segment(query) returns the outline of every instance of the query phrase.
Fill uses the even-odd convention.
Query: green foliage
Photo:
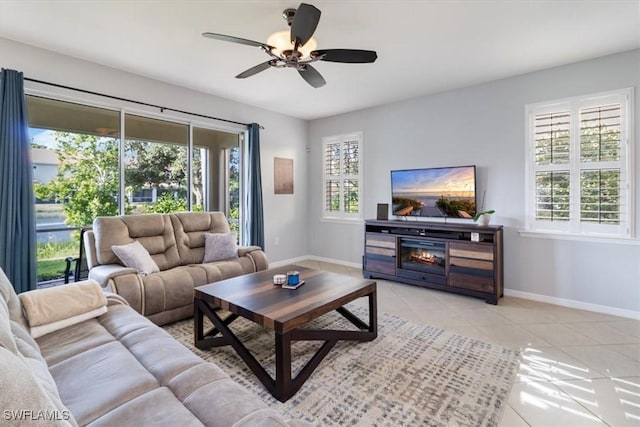
[[[453,199],[448,199],[442,196],[436,202],[436,206],[443,212],[448,216],[456,217],[460,217],[459,211],[463,211],[470,215],[474,215],[476,208],[474,201],[466,199],[457,200]]]
[[[135,189],[158,187],[162,185],[171,188],[186,187],[187,166],[186,157],[186,146],[133,140],[127,140],[126,147],[127,166],[125,170],[125,181],[128,187]]]
[[[117,139],[58,132],[55,137],[58,144],[57,153],[60,160],[57,176],[47,184],[35,184],[34,189],[36,196],[41,199],[55,199],[62,203],[62,208],[65,215],[67,225],[80,226],[90,225],[96,216],[112,216],[118,214],[118,203],[117,199],[119,178],[118,167],[118,144]]]
[[[346,180],[344,183],[344,211],[347,213],[359,213],[359,199],[358,195],[359,189],[358,180]]]
[[[64,258],[68,256],[76,256],[79,252],[79,244],[77,240],[73,241],[57,242],[44,242],[37,243],[36,250],[36,256],[38,260],[54,258]]]
[[[490,215],[495,213],[495,210],[486,210],[488,211],[478,212],[473,216],[473,220],[476,221],[483,215]]]
[[[155,203],[153,203],[146,205],[142,208],[142,213],[164,213],[183,212],[187,210],[187,206],[186,199],[172,194],[165,194],[160,195]]]

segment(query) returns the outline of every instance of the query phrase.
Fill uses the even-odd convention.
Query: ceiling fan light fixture
[[[289,51],[293,51],[294,45],[290,40],[290,30],[288,29],[272,33],[267,40],[267,45],[274,47],[272,53],[284,59],[286,57],[282,52]],[[314,38],[310,38],[306,44],[297,48],[301,55],[300,59],[306,59],[310,58],[310,53],[317,49],[317,42]]]

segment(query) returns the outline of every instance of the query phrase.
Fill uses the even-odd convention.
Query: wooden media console
[[[381,278],[419,286],[483,298],[488,303],[495,305],[503,294],[503,226],[487,226],[392,220],[388,221],[365,220],[365,242],[363,262],[363,273],[366,278]]]

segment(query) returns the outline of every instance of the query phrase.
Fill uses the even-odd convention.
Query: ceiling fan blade
[[[240,79],[250,77],[271,67],[271,61],[272,60],[265,62],[257,65],[246,70],[236,76],[236,78]]]
[[[375,51],[350,49],[327,49],[323,50],[316,50],[311,53],[312,57],[324,56],[321,60],[330,62],[351,63],[370,63],[375,62],[377,58],[377,54]]]
[[[299,73],[305,81],[313,87],[318,88],[324,86],[326,82],[322,76],[315,68],[308,64],[306,64],[302,70],[298,70]]]
[[[259,47],[269,47],[268,45],[255,41],[236,37],[228,35],[214,33],[206,32],[202,34],[204,37],[223,41],[236,43],[250,46]]]
[[[316,29],[320,18],[321,13],[319,9],[309,4],[301,3],[295,13],[294,18],[291,24],[290,38],[291,42],[295,44],[297,40],[299,46],[302,46],[306,44],[312,36]]]

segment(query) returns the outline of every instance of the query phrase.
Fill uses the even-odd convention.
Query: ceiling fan
[[[268,38],[267,43],[259,42],[227,35],[208,32],[202,33],[204,37],[251,46],[260,48],[271,57],[271,59],[248,69],[237,75],[236,78],[247,78],[272,67],[279,68],[286,67],[295,68],[305,81],[313,87],[318,88],[327,84],[322,75],[310,64],[317,61],[323,61],[345,63],[373,63],[377,58],[376,51],[351,49],[316,49],[317,42],[312,37],[318,24],[321,14],[320,10],[309,4],[301,3],[297,10],[290,8],[284,10],[283,15],[291,29],[274,33]]]

